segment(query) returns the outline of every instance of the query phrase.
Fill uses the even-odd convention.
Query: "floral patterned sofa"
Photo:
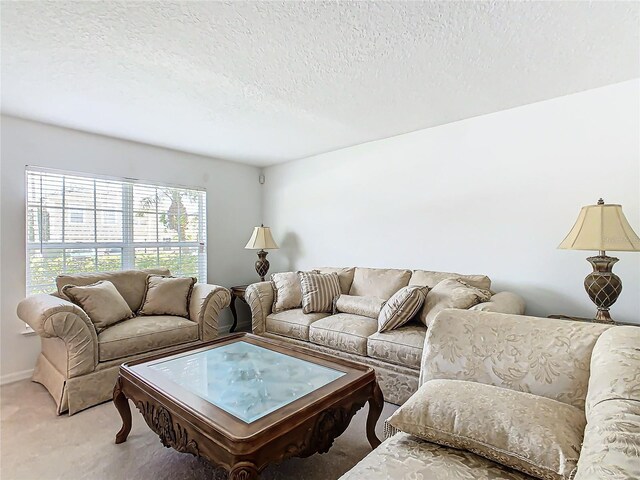
[[[424,325],[414,320],[399,328],[379,333],[376,319],[353,314],[305,313],[299,308],[273,313],[274,287],[270,281],[252,284],[246,288],[245,299],[251,309],[253,333],[280,340],[371,365],[375,369],[385,400],[400,405],[417,390],[422,352],[427,329]],[[463,275],[455,273],[414,270],[350,267],[346,268],[318,268],[319,273],[338,272],[342,294],[387,299],[403,287],[414,285],[432,288],[440,282],[454,278],[490,289],[491,281],[486,275]],[[488,311],[518,314],[524,314],[524,300],[517,295],[509,292],[492,293],[490,300],[471,307],[473,311]]]
[[[387,423],[385,431],[388,438],[340,480],[380,479],[497,480],[521,480],[533,478],[570,478],[575,480],[640,479],[640,328],[632,326],[617,326],[522,316],[455,310],[445,310],[438,315],[427,335],[420,377],[421,385],[448,380],[462,380],[533,394],[541,400],[552,399],[578,408],[582,416],[579,432],[583,433],[582,424],[586,423],[583,439],[575,445],[574,467],[561,477],[539,475],[531,476],[465,450],[452,448],[427,441],[395,429]],[[532,434],[537,421],[534,415],[524,413],[529,428],[510,434],[516,444]],[[474,416],[472,430],[490,436],[495,425],[482,416]],[[555,445],[542,445],[545,451],[552,452]],[[433,402],[430,397],[419,400],[426,405]],[[522,458],[529,460],[526,450]],[[474,402],[471,397],[464,402]]]

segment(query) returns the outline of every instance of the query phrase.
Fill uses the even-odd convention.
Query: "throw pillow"
[[[323,267],[316,269],[317,272],[325,274],[336,272],[338,275],[342,294],[348,294],[352,284],[354,276],[355,271],[355,267],[346,267],[342,268],[332,267]]]
[[[147,278],[147,284],[146,289],[141,306],[137,313],[142,316],[155,315],[168,315],[179,316],[189,318],[189,303],[194,284],[196,283],[197,279],[192,277],[176,277],[156,275],[149,275]]]
[[[466,450],[537,478],[548,480],[567,480],[574,477],[586,423],[584,412],[576,407],[544,397],[480,383],[457,380],[431,380],[422,385],[414,395],[387,420],[392,427],[430,442],[458,449]]]
[[[307,272],[298,272],[301,286],[302,296],[302,305],[303,313],[309,313],[318,312],[331,313],[335,297],[339,296],[341,293],[338,274],[334,272],[329,274],[323,274]]]
[[[363,316],[377,319],[382,309],[385,304],[385,300],[375,297],[370,297],[356,296],[341,294],[335,300],[333,311],[334,314],[340,312]]]
[[[272,309],[272,314],[291,309],[300,308],[302,301],[302,292],[300,284],[300,280],[296,272],[287,272],[283,273],[275,273],[271,275],[271,282],[274,295],[274,299]]]
[[[428,327],[439,312],[448,308],[467,309],[479,303],[489,301],[492,295],[490,291],[474,287],[459,279],[448,279],[440,282],[427,293],[422,310],[419,317],[421,322]]]
[[[408,286],[402,288],[391,297],[386,303],[380,312],[378,319],[378,332],[383,332],[397,328],[407,323],[418,311],[423,304],[428,291],[428,287],[412,286]]]
[[[99,282],[84,286],[67,285],[61,288],[61,292],[74,303],[85,311],[99,333],[107,327],[119,322],[133,317],[133,313],[125,300],[113,284],[109,281],[97,281]]]

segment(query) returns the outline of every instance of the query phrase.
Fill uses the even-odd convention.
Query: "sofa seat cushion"
[[[354,467],[340,478],[340,480],[385,479],[461,480],[531,480],[533,477],[520,473],[464,450],[457,450],[421,440],[416,437],[403,433],[398,433],[385,441],[362,460]]]
[[[103,362],[140,354],[163,348],[198,340],[199,336],[197,323],[181,317],[173,316],[142,316],[123,321],[104,330],[98,335],[99,353],[99,361]]]
[[[404,366],[419,368],[427,329],[421,325],[405,325],[405,326],[385,332],[377,332],[370,336],[367,343],[367,355],[370,357]]]
[[[377,331],[377,320],[372,318],[356,315],[344,313],[340,313],[322,319],[315,322],[309,327],[309,341],[316,344],[321,345],[345,352],[366,356],[367,352],[367,343],[368,337]]]
[[[297,308],[267,315],[265,328],[267,332],[305,341],[309,341],[309,326],[313,323],[330,315],[329,314],[320,312],[305,314],[301,308]]]

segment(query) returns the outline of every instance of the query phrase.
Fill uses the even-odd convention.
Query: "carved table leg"
[[[235,294],[232,294],[231,297],[230,305],[230,309],[232,313],[233,319],[233,323],[230,329],[230,333],[234,333],[237,326],[237,315],[235,303],[237,298]]]
[[[258,479],[258,475],[259,473],[255,465],[249,462],[242,462],[233,466],[228,476],[229,480],[254,480]]]
[[[128,400],[122,390],[122,380],[119,376],[114,387],[113,396],[113,401],[122,419],[123,424],[120,430],[116,435],[115,443],[118,444],[125,442],[130,431],[131,430],[132,422],[131,412]]]
[[[381,444],[381,442],[376,435],[375,430],[376,425],[380,417],[384,405],[384,401],[382,393],[376,381],[373,388],[372,396],[369,400],[369,409],[366,426],[367,438],[372,448],[374,449]]]

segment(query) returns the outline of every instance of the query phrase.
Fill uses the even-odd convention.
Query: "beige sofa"
[[[378,327],[376,319],[351,314],[341,313],[333,315],[322,313],[304,314],[300,308],[272,313],[274,294],[271,282],[261,282],[250,285],[246,290],[245,299],[251,308],[253,333],[307,347],[371,365],[375,370],[386,401],[400,405],[417,390],[420,365],[424,341],[427,330],[425,326],[415,320],[397,329],[382,333],[377,332]],[[381,269],[351,267],[347,268],[318,268],[321,273],[339,272],[342,293],[361,296],[370,296],[388,300],[395,292],[408,285],[417,285],[433,287],[440,281],[451,278],[459,278],[471,284],[490,288],[490,279],[483,275],[462,275],[453,273],[419,270]],[[524,300],[517,295],[509,292],[493,294],[489,302],[476,305],[471,309],[478,311],[489,311],[518,314],[524,313]]]
[[[31,295],[19,303],[17,310],[18,316],[32,328],[41,338],[41,352],[37,360],[32,380],[46,386],[56,403],[58,415],[68,410],[70,415],[111,398],[119,367],[122,363],[144,357],[151,352],[158,353],[216,338],[218,334],[218,318],[220,311],[230,304],[230,293],[225,287],[196,283],[190,298],[188,318],[173,316],[141,316],[122,321],[105,329],[98,334],[88,316],[80,307],[61,297],[60,291],[64,285],[88,285],[101,280],[110,280],[134,312],[140,307],[146,286],[147,274],[169,275],[170,271],[163,269],[149,269],[90,274],[66,275],[57,277],[58,293]]]
[[[437,379],[465,380],[530,393],[572,405],[585,411],[586,426],[576,470],[572,472],[575,480],[640,479],[640,327],[615,326],[531,317],[456,310],[446,310],[439,314],[427,335],[420,379],[421,384]],[[387,425],[387,440],[341,478],[341,480],[379,479],[498,480],[519,480],[532,478],[469,452],[440,446],[394,430]],[[483,418],[477,418],[479,430],[483,430]]]

